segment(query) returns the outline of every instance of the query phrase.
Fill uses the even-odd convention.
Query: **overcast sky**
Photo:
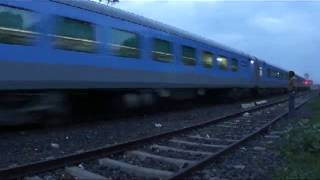
[[[320,82],[319,60],[320,50],[320,2],[312,1],[278,1],[239,1],[195,0],[191,1],[181,0],[120,0],[120,3],[113,6],[166,23],[200,35],[229,46],[251,54],[268,62],[286,69],[291,69],[302,75],[308,72],[315,81]]]

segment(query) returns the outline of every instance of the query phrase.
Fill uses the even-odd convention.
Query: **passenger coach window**
[[[154,45],[152,53],[153,53],[153,59],[161,61],[169,62],[170,61],[173,59],[171,43],[169,41],[158,39],[154,39]]]
[[[36,31],[36,26],[39,21],[39,16],[35,13],[30,11],[13,8],[10,7],[0,6],[0,43],[14,44],[31,45],[35,38],[38,33]]]
[[[111,46],[113,55],[120,56],[124,57],[137,58],[140,56],[139,45],[139,39],[137,34],[126,31],[116,29],[112,29],[112,39]]]
[[[98,43],[96,42],[95,31],[95,27],[96,26],[91,23],[84,21],[58,16],[57,18],[56,16],[56,22],[55,29],[53,37],[54,37],[53,44],[55,48],[73,51],[88,52],[93,53],[91,52],[96,52],[98,47]]]
[[[190,47],[186,46],[182,46],[182,60],[184,64],[189,65],[195,65],[196,63],[196,52],[195,48]]]
[[[204,67],[208,67],[209,68],[213,66],[213,54],[209,52],[203,52],[202,56],[202,60]]]
[[[217,58],[218,66],[219,64],[220,69],[227,70],[228,68],[228,59],[225,57],[221,56]]]
[[[236,59],[232,59],[231,64],[231,70],[235,72],[236,71],[238,71],[238,60]]]

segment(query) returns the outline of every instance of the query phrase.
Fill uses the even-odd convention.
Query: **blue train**
[[[8,95],[14,96],[16,101],[29,102],[26,97],[33,97],[31,109],[36,110],[45,108],[52,104],[59,104],[66,96],[79,97],[88,96],[91,92],[108,94],[112,97],[119,96],[130,106],[135,106],[139,104],[151,104],[157,98],[192,98],[216,91],[227,91],[232,93],[267,92],[285,92],[288,84],[288,74],[286,70],[269,64],[255,57],[206,39],[152,20],[93,2],[82,0],[57,0],[23,1],[1,0],[0,6],[0,89],[3,93],[1,100],[6,102]],[[304,79],[298,76],[299,88],[305,88]],[[22,109],[30,110],[30,106],[26,107],[21,105]]]

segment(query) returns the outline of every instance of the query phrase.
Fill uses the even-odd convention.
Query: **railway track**
[[[221,117],[203,123],[177,130],[135,140],[124,143],[83,152],[79,152],[67,156],[19,166],[0,169],[0,179],[14,179],[28,177],[25,179],[40,179],[47,175],[58,178],[95,179],[106,179],[110,178],[121,179],[126,179],[130,178],[139,179],[143,178],[152,179],[175,179],[184,178],[192,172],[199,169],[216,158],[233,149],[258,134],[262,133],[278,120],[287,115],[286,104],[286,100],[282,100],[275,102],[258,106]],[[297,99],[298,108],[308,101],[309,97],[302,96]]]

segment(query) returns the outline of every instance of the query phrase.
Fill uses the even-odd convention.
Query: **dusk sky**
[[[190,1],[172,0],[168,1],[150,0],[120,0],[120,3],[112,6],[125,10],[171,25],[208,38],[231,47],[251,54],[268,62],[286,69],[291,69],[302,75],[305,73],[309,73],[312,79],[319,83],[320,79],[319,64],[320,64],[318,56],[320,51],[320,2],[294,1],[244,1],[220,1],[210,0]]]

